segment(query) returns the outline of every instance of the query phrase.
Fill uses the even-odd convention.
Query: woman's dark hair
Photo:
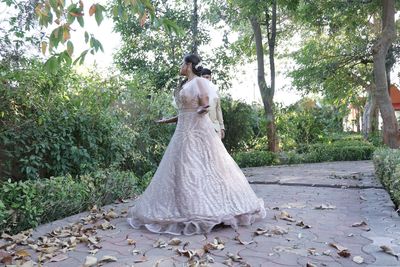
[[[207,68],[203,68],[202,71],[201,75],[211,75],[212,74],[211,70]]]
[[[199,64],[201,60],[198,55],[192,54],[188,54],[190,55],[186,55],[184,58],[185,63],[192,63],[192,70],[195,75],[200,76],[202,76],[201,75],[203,68],[203,67],[199,65]]]
[[[201,66],[199,66],[200,60],[201,61],[199,57],[197,55],[193,54],[189,54],[184,57],[184,62],[188,64],[188,63],[192,63],[192,70],[195,75],[200,76],[202,75],[203,67]],[[186,77],[185,79],[180,82],[178,86],[174,91],[174,97],[177,98],[179,93],[183,86],[188,80]]]

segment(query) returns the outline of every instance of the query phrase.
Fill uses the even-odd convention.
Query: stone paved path
[[[249,227],[242,227],[236,232],[230,228],[221,228],[208,235],[200,235],[189,237],[177,237],[183,242],[177,246],[163,245],[163,241],[167,242],[174,236],[153,234],[143,230],[133,230],[126,223],[125,212],[135,201],[104,207],[106,211],[112,208],[121,216],[110,221],[115,229],[102,230],[96,229],[93,235],[99,237],[99,241],[77,244],[74,249],[56,258],[60,262],[47,262],[42,266],[83,266],[89,250],[99,246],[98,250],[94,257],[100,260],[103,256],[114,256],[118,261],[103,264],[108,266],[272,266],[400,266],[400,262],[395,256],[382,252],[381,246],[390,247],[394,253],[400,253],[400,219],[388,195],[374,177],[372,162],[368,161],[359,162],[341,162],[272,167],[251,168],[243,169],[257,194],[265,200],[268,218]],[[39,227],[33,233],[34,240],[57,228],[78,222],[89,214],[83,213]],[[195,255],[189,263],[190,252],[202,255],[203,262],[212,258],[214,262],[201,265],[195,265],[196,261],[201,261]],[[31,249],[26,249],[32,256],[32,260],[36,262],[38,254]],[[209,252],[205,254],[203,249],[207,243],[213,243]],[[337,252],[346,248],[341,257]],[[329,244],[336,244],[340,250],[334,248]],[[176,249],[180,249],[183,255],[179,255]],[[261,235],[255,234],[258,228]],[[360,259],[364,263],[355,263]],[[91,224],[84,226],[90,228]]]

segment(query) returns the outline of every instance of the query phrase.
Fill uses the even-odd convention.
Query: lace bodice
[[[195,77],[195,78],[183,85],[183,87],[178,94],[176,101],[179,110],[197,110],[200,105],[200,97],[207,97],[209,93],[207,80],[199,77]]]

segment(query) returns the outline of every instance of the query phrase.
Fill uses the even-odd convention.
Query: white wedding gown
[[[209,89],[209,82],[199,76],[184,85],[177,100],[179,111],[177,127],[157,170],[150,184],[131,209],[129,213],[128,220],[131,226],[137,229],[143,226],[152,232],[178,235],[182,234],[189,235],[207,233],[215,226],[222,223],[231,226],[236,229],[238,225],[249,225],[257,219],[265,217],[264,201],[256,196],[243,173],[227,151],[214,129],[211,121],[206,113],[200,115],[196,112],[199,107],[199,96],[206,94]]]

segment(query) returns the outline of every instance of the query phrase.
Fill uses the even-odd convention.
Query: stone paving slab
[[[114,209],[120,217],[110,220],[115,229],[103,230],[97,229],[96,234],[100,239],[101,249],[93,256],[100,259],[104,256],[115,256],[118,262],[107,263],[103,266],[191,266],[187,257],[178,254],[177,249],[182,249],[194,251],[202,249],[207,243],[213,242],[217,238],[224,242],[223,249],[210,250],[208,254],[215,261],[202,266],[286,266],[329,266],[379,266],[383,267],[400,266],[400,262],[394,256],[384,253],[379,247],[383,245],[391,247],[395,253],[400,253],[400,219],[387,193],[379,187],[379,182],[373,181],[372,164],[369,160],[364,162],[346,162],[322,164],[310,164],[298,166],[250,168],[245,170],[251,182],[257,181],[252,186],[258,196],[264,199],[267,209],[267,218],[249,227],[241,227],[236,231],[228,227],[219,228],[207,235],[178,236],[182,243],[177,246],[169,245],[163,248],[153,246],[160,239],[167,241],[176,236],[154,234],[144,230],[133,230],[126,222],[126,210],[133,205],[134,201],[106,206],[105,210]],[[87,244],[79,243],[74,250],[67,252],[68,259],[58,262],[47,262],[42,266],[83,266],[86,257],[90,255]],[[355,181],[349,179],[340,179],[340,186],[334,188],[327,182],[330,175],[347,175],[355,172],[363,173],[362,179],[370,179],[369,185],[375,183],[376,187],[347,188]],[[90,213],[82,213],[62,220],[41,226],[35,229],[32,238],[36,239],[57,228],[78,222]],[[255,235],[257,228],[273,230],[277,228],[287,230],[286,234],[277,234]],[[336,250],[330,243],[346,247],[351,255],[346,258],[338,255]],[[283,183],[269,184],[262,184],[263,179],[268,182],[275,176],[280,181],[290,181],[290,186]],[[355,255],[363,258],[364,263],[358,264],[352,260]],[[229,253],[241,262],[226,262]],[[38,255],[31,249],[27,249],[32,255],[32,260],[36,261]],[[356,228],[351,225],[365,221],[365,225]],[[312,228],[306,228],[296,225],[301,221]],[[135,240],[135,245],[128,245],[128,239]],[[302,181],[303,185],[295,185]],[[285,219],[280,219],[283,213]]]
[[[381,184],[374,178],[374,168],[371,161],[349,161],[347,162],[329,162],[309,164],[305,164],[261,167],[255,168],[244,168],[243,171],[251,183],[279,184],[290,185],[319,185],[337,187],[345,186],[350,187],[373,187],[382,188]]]

